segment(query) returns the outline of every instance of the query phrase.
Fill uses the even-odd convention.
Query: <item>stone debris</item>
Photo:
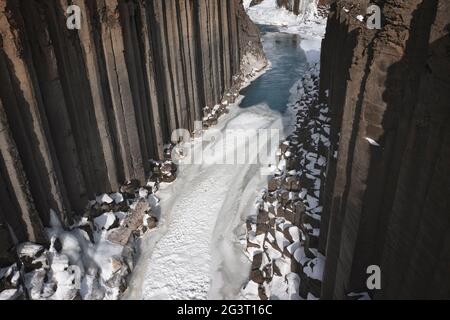
[[[206,106],[203,110],[204,115],[202,120],[203,124],[203,129],[207,129],[213,126],[217,125],[219,118],[223,115],[229,113],[229,101],[227,100],[223,100],[225,101],[220,104],[213,106],[215,107],[210,107]],[[230,92],[225,95],[231,102],[232,103],[234,102],[235,98],[234,94]]]
[[[6,268],[0,269],[0,300],[20,300],[25,298],[24,292],[21,283],[21,278],[20,271],[16,263],[11,266]]]
[[[173,161],[169,159],[162,161],[151,161],[151,180],[159,185],[161,183],[173,183],[176,179],[177,175],[177,167]],[[169,148],[172,150],[172,147]]]
[[[142,189],[137,181],[130,181],[121,186],[121,192],[100,195],[90,202],[84,215],[67,230],[63,229],[57,218],[56,213],[52,213],[53,226],[47,230],[50,241],[47,246],[33,243],[23,243],[16,246],[17,263],[0,270],[0,300],[30,299],[35,300],[86,300],[119,299],[128,286],[128,277],[134,267],[134,260],[138,240],[150,230],[157,228],[158,220],[152,213],[152,209],[159,205],[159,200],[155,194],[158,183],[150,182]]]
[[[103,204],[110,204],[114,202],[113,198],[111,197],[107,194],[102,194],[104,195],[98,196],[96,200],[98,204],[102,205]]]
[[[43,244],[44,251],[38,256],[24,254],[28,269],[23,271],[22,280],[34,285],[33,290],[23,287],[26,298],[46,299],[73,298],[101,299],[118,297],[123,287],[123,275],[110,282],[107,257],[122,256],[125,249],[106,240],[109,234],[129,223],[137,199],[149,199],[151,204],[159,204],[154,195],[161,183],[171,183],[176,179],[177,169],[170,157],[172,145],[160,150],[173,123],[185,127],[193,127],[202,103],[215,106],[205,114],[210,118],[206,121],[213,124],[221,114],[228,112],[228,106],[236,100],[242,83],[249,80],[266,65],[258,29],[250,20],[240,2],[198,2],[200,17],[196,11],[155,2],[155,6],[136,5],[136,10],[117,10],[118,1],[109,1],[99,6],[98,11],[111,18],[99,21],[87,13],[91,10],[83,1],[79,3],[87,26],[81,30],[74,46],[65,46],[72,33],[66,30],[64,19],[46,19],[48,23],[40,23],[40,12],[60,11],[65,4],[56,2],[49,6],[34,1],[26,11],[11,0],[0,5],[12,19],[4,19],[0,29],[6,33],[0,46],[11,49],[1,58],[12,62],[4,69],[5,77],[23,83],[27,91],[37,91],[48,82],[48,69],[64,75],[69,83],[85,83],[81,86],[71,86],[72,90],[62,90],[62,86],[56,85],[57,93],[43,92],[44,97],[31,95],[18,106],[0,103],[2,156],[7,155],[6,182],[13,187],[17,195],[2,192],[2,202],[21,203],[9,216],[20,217],[13,221],[25,230],[34,230],[33,234],[24,234],[26,238]],[[0,263],[8,265],[17,260],[8,253],[15,251],[13,240],[2,215],[0,222]],[[82,279],[79,291],[63,290],[63,280],[70,282],[71,275],[59,270],[66,256],[70,266],[77,266],[81,269]],[[25,41],[38,56],[28,57],[30,61],[24,60],[18,38],[29,39],[22,16],[35,27],[38,41]],[[144,216],[140,214],[132,221],[133,226],[140,224],[138,232],[132,232],[131,240],[157,224],[157,218],[147,211]],[[90,202],[82,216],[77,216],[87,200],[87,190],[96,190],[102,185],[109,185],[121,193],[101,194]],[[163,42],[155,44],[146,37],[133,37],[132,34],[148,34],[150,19],[153,26],[160,26],[157,37]],[[60,224],[46,230],[47,218],[50,207],[56,208]],[[105,28],[109,36],[98,42],[89,30],[98,24]],[[40,105],[23,121],[8,121],[20,114],[17,109]],[[121,22],[129,20],[137,12],[144,18],[140,24],[134,24],[123,33]],[[119,188],[117,173],[130,170],[128,176],[136,177]],[[66,72],[58,69],[65,61],[77,65],[76,69],[84,72]],[[78,101],[83,107],[74,118],[71,110],[76,107],[61,101]],[[179,68],[170,76],[181,81],[169,81],[165,72],[175,66],[190,65],[186,68]],[[151,168],[151,184],[141,189],[141,182],[145,179],[147,166]],[[38,207],[37,213],[32,199],[41,199],[47,196],[52,201]],[[22,94],[11,89],[1,100],[8,101]],[[147,163],[146,155],[154,151],[162,161]],[[200,27],[198,37],[192,37],[192,20]],[[116,88],[101,95],[91,96],[91,92],[103,92],[103,86]],[[171,48],[167,54],[153,54],[161,46]],[[39,67],[33,80],[22,76],[34,71],[33,65]],[[30,176],[22,167],[37,167]],[[223,47],[210,50],[218,38]],[[162,69],[154,79],[153,64]],[[174,25],[167,24],[164,16],[172,16]],[[141,87],[136,79],[145,79],[148,85]],[[116,75],[112,84],[106,75],[112,73]],[[16,297],[14,292],[6,292],[2,297]],[[112,103],[124,108],[103,108]],[[48,183],[42,184],[39,177],[48,177]],[[119,242],[123,244],[128,236],[127,231]],[[65,31],[54,35],[47,30]],[[150,112],[141,112],[148,103]],[[35,158],[49,160],[37,164]],[[33,185],[44,188],[28,188],[28,182]],[[182,42],[187,34],[192,41]],[[16,145],[24,145],[26,140],[26,147],[17,149]],[[22,273],[23,263],[17,262]],[[226,97],[220,98],[221,92],[226,92]],[[217,15],[221,10],[229,14]],[[15,71],[22,69],[26,70],[20,74]],[[50,110],[60,110],[57,115]],[[180,53],[173,57],[173,50]],[[98,68],[98,61],[105,62]],[[42,61],[38,57],[49,57]]]
[[[137,204],[135,208],[131,210],[130,214],[127,216],[119,227],[111,232],[108,237],[108,240],[114,243],[124,246],[129,242],[133,232],[137,232],[141,227],[144,227],[144,218],[150,210],[150,205],[147,200],[140,200]]]
[[[320,296],[322,273],[323,275],[324,258],[318,251],[322,208],[320,204],[321,189],[327,163],[327,151],[330,145],[329,136],[330,120],[328,106],[319,103],[319,66],[313,64],[298,83],[297,88],[298,101],[291,106],[297,113],[297,127],[294,133],[280,145],[278,169],[268,184],[268,189],[262,193],[258,217],[251,216],[247,222],[247,243],[246,254],[252,262],[252,269],[249,282],[242,290],[242,295],[247,298],[294,300],[311,298]]]

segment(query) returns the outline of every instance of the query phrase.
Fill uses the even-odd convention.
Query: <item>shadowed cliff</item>
[[[340,1],[332,6],[322,53],[322,96],[328,91],[328,102],[332,112],[332,146],[323,202],[325,206],[321,229],[321,250],[327,257],[322,296],[327,299],[344,299],[349,293],[367,291],[367,266],[380,265],[382,274],[382,289],[371,293],[374,298],[389,299],[450,298],[450,215],[449,205],[450,187],[449,174],[450,130],[449,126],[450,52],[449,19],[450,5],[447,1],[374,1],[382,7],[383,25],[382,30],[370,30],[354,17],[365,13],[368,1]],[[366,138],[376,141],[378,145],[370,144]],[[335,152],[339,155],[336,161],[333,156]]]
[[[65,225],[69,225],[74,214],[83,213],[89,199],[94,199],[96,194],[118,190],[124,182],[133,179],[144,183],[150,171],[150,159],[164,159],[164,144],[170,143],[172,131],[179,128],[194,130],[194,122],[203,120],[205,107],[220,104],[225,95],[234,97],[243,78],[241,60],[250,53],[264,60],[258,31],[246,15],[240,0],[215,0],[77,0],[68,2],[63,0],[0,0],[0,151],[0,265],[9,262],[12,256],[7,252],[13,245],[13,238],[20,242],[27,241],[42,243],[47,241],[43,227],[49,225],[51,209],[56,212]],[[81,30],[69,30],[66,26],[66,10],[69,4],[79,5],[82,15]]]

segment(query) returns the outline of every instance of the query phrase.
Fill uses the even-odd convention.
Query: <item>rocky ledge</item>
[[[320,297],[321,283],[324,265],[324,258],[318,251],[322,207],[320,203],[322,184],[325,174],[329,146],[330,122],[328,106],[319,103],[319,65],[314,65],[306,72],[304,77],[297,84],[297,96],[302,98],[290,107],[297,111],[297,122],[296,129],[280,147],[279,156],[280,161],[266,191],[261,195],[259,215],[250,217],[247,223],[247,255],[253,263],[249,282],[242,291],[243,296],[249,299],[278,299],[287,300]]]
[[[0,300],[20,299],[47,300],[68,300],[81,299],[85,300],[118,299],[126,289],[128,284],[128,277],[134,268],[138,240],[149,231],[157,227],[159,217],[157,208],[160,201],[155,194],[158,190],[159,182],[149,182],[146,187],[140,189],[138,181],[131,181],[121,187],[121,193],[104,194],[89,203],[83,216],[67,229],[63,227],[56,214],[52,214],[51,227],[46,229],[50,242],[48,246],[27,242],[17,245],[16,250],[17,263],[0,270]]]

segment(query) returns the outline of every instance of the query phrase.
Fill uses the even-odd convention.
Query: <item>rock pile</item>
[[[134,259],[136,252],[136,242],[148,231],[157,227],[158,218],[152,214],[152,209],[159,205],[159,200],[156,196],[157,184],[151,181],[142,189],[137,181],[129,181],[121,187],[121,193],[102,194],[89,203],[84,215],[67,230],[63,228],[55,213],[52,214],[52,228],[46,229],[50,242],[47,246],[31,243],[19,244],[16,249],[17,262],[11,266],[0,270],[0,300],[22,299],[45,300],[69,300],[80,299],[87,300],[118,299],[127,287],[127,279],[134,267]]]
[[[13,264],[13,265],[7,268],[0,269],[0,300],[20,300],[24,298],[24,292],[21,283],[20,273],[17,264]]]
[[[298,101],[290,107],[297,111],[297,124],[295,132],[282,143],[278,154],[280,160],[275,173],[261,199],[259,214],[250,218],[247,223],[247,254],[253,264],[249,284],[241,291],[246,298],[273,299],[313,299],[320,296],[321,282],[324,264],[324,258],[318,251],[322,208],[320,204],[321,182],[324,178],[329,145],[330,123],[328,106],[319,103],[319,65],[313,65],[298,83],[297,90]]]
[[[203,120],[203,129],[207,129],[213,126],[217,125],[219,118],[223,115],[229,113],[229,105],[235,102],[236,98],[239,96],[238,90],[233,90],[224,95],[223,101],[219,104],[211,108],[211,107],[206,106],[203,110],[204,115]]]
[[[174,149],[174,144],[169,144],[164,147],[164,159],[160,161],[150,160],[150,181],[152,181],[153,185],[156,189],[156,192],[159,187],[159,183],[171,183],[176,180],[178,168],[172,159],[172,153]]]
[[[217,105],[212,108],[208,107],[208,106],[204,108],[203,113],[204,111],[203,124],[203,129],[207,129],[213,126],[217,125],[219,118],[224,114],[228,113],[229,111],[227,107],[228,103],[224,104]]]

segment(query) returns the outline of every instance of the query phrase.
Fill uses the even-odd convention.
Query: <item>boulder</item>
[[[40,245],[27,242],[22,244],[17,247],[17,254],[20,261],[23,265],[25,273],[31,272],[38,269],[42,268],[46,264],[45,259],[47,258],[43,255],[46,251],[44,247]]]
[[[133,233],[143,226],[145,214],[151,210],[149,203],[145,200],[141,200],[136,204],[135,209],[132,209],[128,217],[124,221],[120,227],[111,231],[108,236],[108,240],[114,243],[124,246],[129,242]]]
[[[121,186],[120,191],[121,193],[126,195],[129,196],[134,197],[137,190],[140,186],[141,185],[139,181],[134,179],[134,180],[127,181],[124,185]]]

